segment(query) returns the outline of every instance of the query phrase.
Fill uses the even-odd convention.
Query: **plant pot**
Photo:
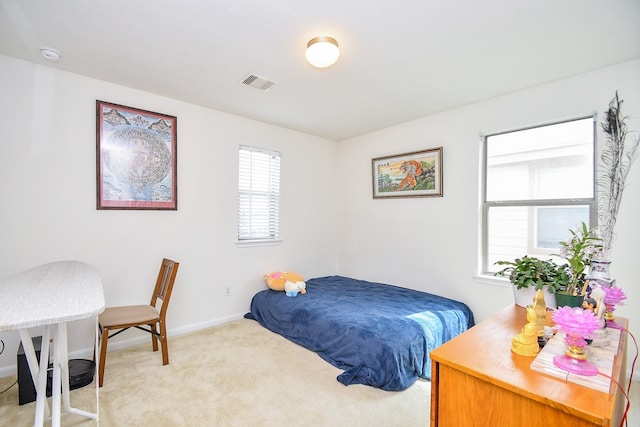
[[[516,286],[512,286],[514,295],[515,304],[522,307],[526,307],[533,304],[536,293],[535,287],[530,287],[522,288],[518,289]],[[546,287],[542,289],[546,307],[551,308],[557,308],[555,294],[550,293]]]
[[[557,304],[557,307],[567,306],[572,307],[581,307],[584,300],[584,296],[580,295],[575,296],[571,294],[561,293],[556,293],[555,296]]]

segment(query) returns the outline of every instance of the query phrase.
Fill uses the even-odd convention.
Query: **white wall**
[[[334,142],[166,98],[5,57],[0,55],[0,252],[0,278],[40,264],[56,260],[75,259],[97,266],[103,273],[105,298],[108,305],[148,303],[162,257],[173,258],[181,263],[168,315],[170,335],[228,321],[248,312],[251,295],[266,287],[261,275],[274,270],[291,269],[307,277],[334,274],[336,266],[337,215],[335,211],[336,163],[337,146]],[[178,211],[96,211],[96,148],[95,103],[97,99],[177,116]],[[279,246],[236,248],[237,149],[240,143],[281,151],[282,158],[281,211],[283,243]],[[16,332],[2,332],[7,349],[0,356],[0,376],[13,375],[19,339]],[[75,322],[69,328],[70,352],[81,352],[92,346],[90,322]],[[130,331],[114,339],[114,348],[131,338],[149,340],[144,334]],[[224,283],[232,283],[232,296],[223,296]]]
[[[624,102],[623,111],[629,116],[628,125],[637,138],[640,132],[640,59],[571,78],[520,91],[345,141],[339,147],[339,174],[345,183],[341,197],[341,232],[343,240],[339,247],[339,274],[378,281],[389,282],[463,300],[470,305],[478,322],[513,302],[511,286],[476,280],[479,249],[479,180],[481,160],[481,135],[590,115],[597,111],[599,122],[617,88]],[[444,198],[372,199],[371,158],[443,146]],[[637,309],[640,299],[640,264],[636,259],[640,251],[640,229],[637,219],[640,214],[640,164],[635,164],[629,176],[616,229],[617,236],[611,255],[611,273],[628,297],[628,303],[615,313],[628,318],[635,336],[640,336],[640,313]],[[603,137],[598,133],[598,144],[602,145]]]

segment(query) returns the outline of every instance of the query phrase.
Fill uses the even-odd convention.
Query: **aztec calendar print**
[[[145,185],[153,185],[162,182],[170,172],[171,154],[165,143],[151,132],[141,128],[127,128],[112,134],[108,141],[109,153],[105,160],[105,165],[112,174],[121,181],[125,181],[131,184]]]
[[[105,200],[139,200],[156,201],[167,200],[171,197],[170,190],[170,183],[162,184],[167,178],[171,171],[171,153],[165,142],[153,131],[139,127],[129,127],[115,131],[108,137],[104,149],[104,166],[107,173],[111,178],[106,177]]]

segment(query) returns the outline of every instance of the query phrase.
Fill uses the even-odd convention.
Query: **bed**
[[[420,377],[430,380],[431,370],[431,360],[429,355],[432,350],[474,325],[473,313],[464,303],[432,294],[391,285],[338,276],[330,276],[310,279],[306,283],[307,292],[296,297],[288,297],[284,293],[269,289],[258,292],[252,299],[250,310],[244,317],[255,320],[266,328],[316,353],[327,362],[344,371],[336,379],[345,385],[364,384],[385,390],[398,391],[406,389]]]

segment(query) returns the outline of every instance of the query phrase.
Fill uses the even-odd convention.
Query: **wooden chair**
[[[176,275],[180,263],[164,258],[162,262],[151,300],[150,305],[139,305],[108,307],[99,316],[99,327],[101,335],[101,343],[99,365],[99,387],[103,385],[108,339],[132,327],[151,333],[153,351],[158,351],[158,340],[160,341],[162,349],[163,365],[167,365],[169,361],[165,318]],[[113,330],[118,330],[111,334]]]

